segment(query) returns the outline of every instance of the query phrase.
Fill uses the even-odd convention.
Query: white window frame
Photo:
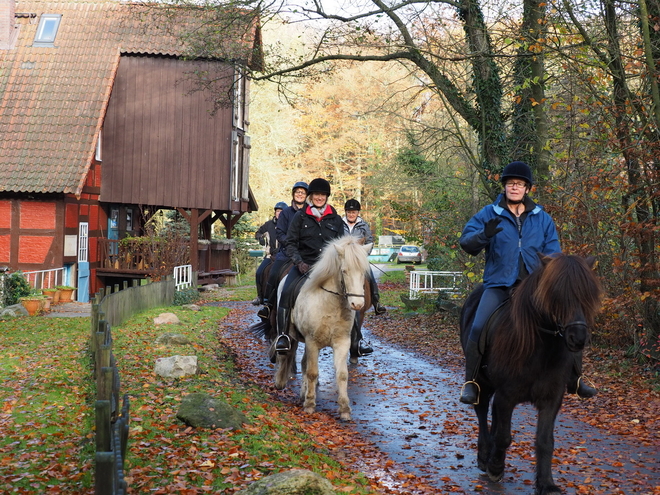
[[[58,31],[62,16],[61,14],[42,14],[37,29],[33,43],[33,46],[45,46],[50,47],[54,46],[54,42]],[[49,23],[54,23],[54,29],[52,36],[44,37],[44,31]]]
[[[96,144],[95,155],[95,160],[99,162],[103,161],[102,160],[102,131],[99,131],[97,140]]]
[[[79,222],[79,232],[78,255],[78,262],[88,262],[89,240],[89,227],[88,222]]]

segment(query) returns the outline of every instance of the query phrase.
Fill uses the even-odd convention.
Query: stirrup
[[[469,403],[471,402],[463,402],[462,398],[465,390],[465,387],[469,384],[473,384],[477,387],[477,392],[476,401],[471,403],[473,405],[477,405],[479,404],[480,392],[480,388],[479,384],[475,381],[471,380],[464,383],[461,389],[461,402],[470,404]]]
[[[574,393],[579,399],[584,400],[588,399],[597,395],[597,389],[593,386],[593,382],[587,378],[583,384],[583,378],[586,378],[581,375],[577,380],[577,384]],[[583,390],[583,394],[580,394],[580,386],[584,385]]]
[[[261,318],[265,320],[269,319],[270,315],[270,307],[268,306],[263,306],[257,313],[257,315]]]
[[[287,354],[291,349],[291,340],[288,335],[283,333],[277,337],[275,347],[277,354]],[[282,341],[285,344],[280,345]]]
[[[387,308],[386,308],[379,303],[374,306],[374,311],[376,315],[380,315],[385,313],[386,311],[387,313]]]
[[[358,344],[358,357],[361,357],[369,355],[373,353],[373,349],[370,344],[365,342],[364,340],[360,340]]]

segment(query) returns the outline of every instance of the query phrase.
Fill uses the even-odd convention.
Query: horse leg
[[[303,401],[303,408],[306,413],[310,414],[315,412],[316,404],[316,393],[318,381],[318,366],[319,350],[312,341],[314,339],[306,339],[303,369],[303,387],[301,387],[301,398]],[[302,394],[304,388],[304,397]]]
[[[511,443],[511,421],[513,410],[516,405],[502,398],[499,394],[495,394],[492,409],[492,449],[488,460],[486,472],[491,481],[498,482],[502,479],[505,466],[506,452]]]
[[[492,437],[489,430],[488,415],[490,396],[483,392],[481,392],[480,403],[474,407],[478,420],[479,427],[477,459],[478,467],[481,471],[486,472],[488,459],[493,445]]]
[[[555,485],[552,474],[552,460],[554,449],[554,427],[557,414],[561,405],[561,397],[554,403],[539,407],[536,437],[536,495],[545,495],[562,493],[560,489]]]
[[[348,376],[347,357],[349,352],[350,340],[337,345],[333,349],[333,354],[337,391],[338,389],[338,401],[340,418],[345,421],[351,420],[351,409],[347,390]]]

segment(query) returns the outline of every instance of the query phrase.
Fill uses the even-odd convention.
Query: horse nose
[[[581,321],[576,321],[566,325],[565,330],[566,343],[570,351],[574,352],[581,351],[585,347],[587,339],[588,331],[586,323]]]
[[[364,304],[363,301],[357,298],[356,299],[351,301],[350,303],[353,310],[357,311],[361,310]]]

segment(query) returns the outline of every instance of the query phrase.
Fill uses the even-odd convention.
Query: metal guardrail
[[[441,292],[445,292],[451,294],[458,294],[462,288],[460,282],[463,277],[463,272],[439,271],[420,271],[414,270],[410,272],[409,299],[418,299],[421,293],[426,293],[435,294]]]
[[[28,271],[22,272],[25,278],[33,289],[55,288],[58,285],[65,285],[63,282],[64,268],[54,268],[56,269],[51,269],[35,271]]]
[[[174,274],[175,290],[179,290],[189,288],[193,286],[193,276],[192,265],[188,264],[174,267]]]

